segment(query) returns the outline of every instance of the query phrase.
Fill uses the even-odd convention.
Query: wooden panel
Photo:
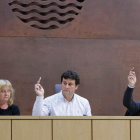
[[[140,120],[140,117],[138,116],[133,117],[135,116],[39,116],[40,119],[44,119],[49,120],[49,119],[58,120],[134,120],[132,119],[136,120]],[[19,118],[20,120],[20,117]]]
[[[3,140],[11,140],[11,120],[0,120],[0,139]]]
[[[16,120],[21,119],[30,120],[28,119],[32,120],[35,119],[39,119],[39,116],[0,116],[0,119],[5,119]]]
[[[134,116],[83,116],[85,117],[81,116],[0,116],[0,120],[32,120],[36,119],[47,120],[140,120],[140,117],[138,116],[132,117]]]
[[[139,140],[140,138],[140,120],[131,120],[131,140]]]
[[[130,140],[130,121],[128,120],[93,120],[93,140]]]
[[[53,140],[91,140],[91,121],[89,120],[54,120],[53,123]]]
[[[51,120],[13,120],[12,123],[12,140],[52,140],[52,133]]]

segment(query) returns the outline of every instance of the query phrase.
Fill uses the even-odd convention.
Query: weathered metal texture
[[[34,85],[41,75],[42,78],[41,83],[45,90],[45,97],[49,96],[54,94],[54,85],[60,83],[60,77],[63,72],[69,69],[75,70],[79,73],[81,80],[81,84],[76,92],[80,95],[88,99],[90,103],[92,110],[92,115],[124,115],[126,110],[122,103],[124,92],[126,88],[128,83],[127,78],[129,71],[132,67],[135,67],[136,74],[138,79],[140,79],[140,56],[139,58],[140,50],[140,41],[118,40],[112,40],[78,39],[62,39],[32,38],[19,37],[15,38],[11,37],[0,37],[0,46],[0,78],[2,78],[10,80],[14,87],[16,92],[15,104],[19,106],[22,115],[31,115],[32,109],[35,99]],[[140,96],[139,92],[140,86],[140,80],[138,80],[136,86],[134,93],[134,99],[138,101],[140,100]]]
[[[32,27],[43,30],[52,30],[57,29],[63,27],[66,23],[66,25],[71,22],[76,18],[80,11],[81,11],[84,0],[44,0],[27,0],[29,1],[21,0],[10,0],[10,2],[8,3],[12,10],[22,22],[27,23]]]
[[[140,23],[140,4],[139,0],[125,0],[127,1],[119,0],[83,0],[82,2],[73,0],[72,1],[68,0],[64,1],[56,0],[41,1],[41,0],[1,0],[0,3],[0,36],[28,36],[47,37],[70,38],[98,38],[113,39],[140,39],[140,27],[139,29]],[[52,1],[56,3],[52,6],[49,5]],[[82,9],[78,9],[76,5],[80,6]],[[47,12],[53,9],[55,10],[48,13]],[[36,29],[40,27],[45,29]],[[13,5],[12,1],[16,1]],[[40,5],[48,5],[44,7]],[[51,16],[56,17],[51,19]],[[54,29],[57,26],[60,28]],[[35,4],[36,1],[39,4]],[[46,7],[49,7],[46,11]],[[49,25],[51,26],[48,30]],[[73,20],[70,18],[74,18]],[[56,26],[52,26],[52,24]],[[72,11],[74,12],[67,12]]]

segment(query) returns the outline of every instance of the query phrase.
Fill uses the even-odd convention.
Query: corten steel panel
[[[106,40],[84,39],[86,40],[78,39],[58,39],[15,37],[1,37],[0,40],[0,78],[2,78],[10,80],[14,87],[16,92],[15,104],[19,106],[22,115],[31,115],[32,109],[35,99],[34,85],[41,75],[42,78],[41,83],[45,90],[45,97],[49,96],[54,94],[54,85],[60,83],[60,77],[63,72],[69,69],[77,71],[81,79],[81,83],[76,93],[88,99],[90,103],[92,110],[92,115],[124,115],[126,110],[122,103],[123,97],[124,92],[128,84],[127,78],[129,71],[132,67],[135,67],[137,78],[137,83],[134,92],[134,99],[140,101],[140,93],[139,95],[140,87],[140,56],[139,58],[140,50],[140,41],[120,40]]]
[[[124,0],[126,1],[120,0],[82,0],[84,1],[79,3],[75,0],[67,0],[63,2],[59,0],[50,0],[46,1],[38,0],[1,0],[0,3],[0,36],[28,36],[47,37],[70,38],[91,38],[122,39],[140,39],[140,4],[139,0]],[[38,29],[34,27],[30,27],[37,25],[45,28],[49,27],[52,23],[59,26],[59,28],[55,29]],[[54,1],[55,3],[53,6],[46,6]],[[52,10],[57,10],[57,12],[52,11],[48,15],[47,11]],[[75,6],[76,4],[81,8],[80,10]],[[50,21],[50,17],[56,17],[52,19],[51,23]],[[72,10],[73,12],[68,14],[67,12]],[[46,5],[45,8],[41,5]],[[15,4],[11,2],[16,1]],[[73,20],[68,18],[73,18]],[[55,26],[51,27],[55,28]],[[72,3],[72,5],[69,4]]]

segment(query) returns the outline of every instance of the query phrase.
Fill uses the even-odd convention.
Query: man
[[[62,90],[58,93],[44,99],[44,90],[42,86],[41,86],[38,81],[36,85],[35,83],[35,91],[37,95],[36,100],[34,104],[33,111],[32,115],[35,116],[91,116],[91,109],[88,100],[76,94],[75,95],[75,90],[77,90],[80,83],[79,75],[74,71],[70,70],[69,70],[65,72],[64,72],[61,77]]]
[[[128,86],[125,92],[123,100],[123,105],[128,109],[125,115],[128,116],[140,116],[140,102],[134,101],[133,98],[133,92],[136,82],[136,75],[134,71],[134,69],[131,69],[129,73],[128,80]]]

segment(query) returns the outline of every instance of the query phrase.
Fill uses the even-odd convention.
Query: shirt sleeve
[[[36,102],[35,100],[34,106],[32,112],[32,116],[48,116],[50,114],[49,107],[46,100],[47,100],[47,97],[44,101],[44,96],[42,97],[37,96],[36,98]]]
[[[123,101],[123,105],[130,111],[134,114],[138,114],[136,113],[140,112],[140,102],[134,101],[133,98],[133,92],[134,88],[127,87],[127,89],[125,91]]]
[[[86,110],[86,116],[92,116],[91,111],[90,105],[88,100],[87,99]]]

